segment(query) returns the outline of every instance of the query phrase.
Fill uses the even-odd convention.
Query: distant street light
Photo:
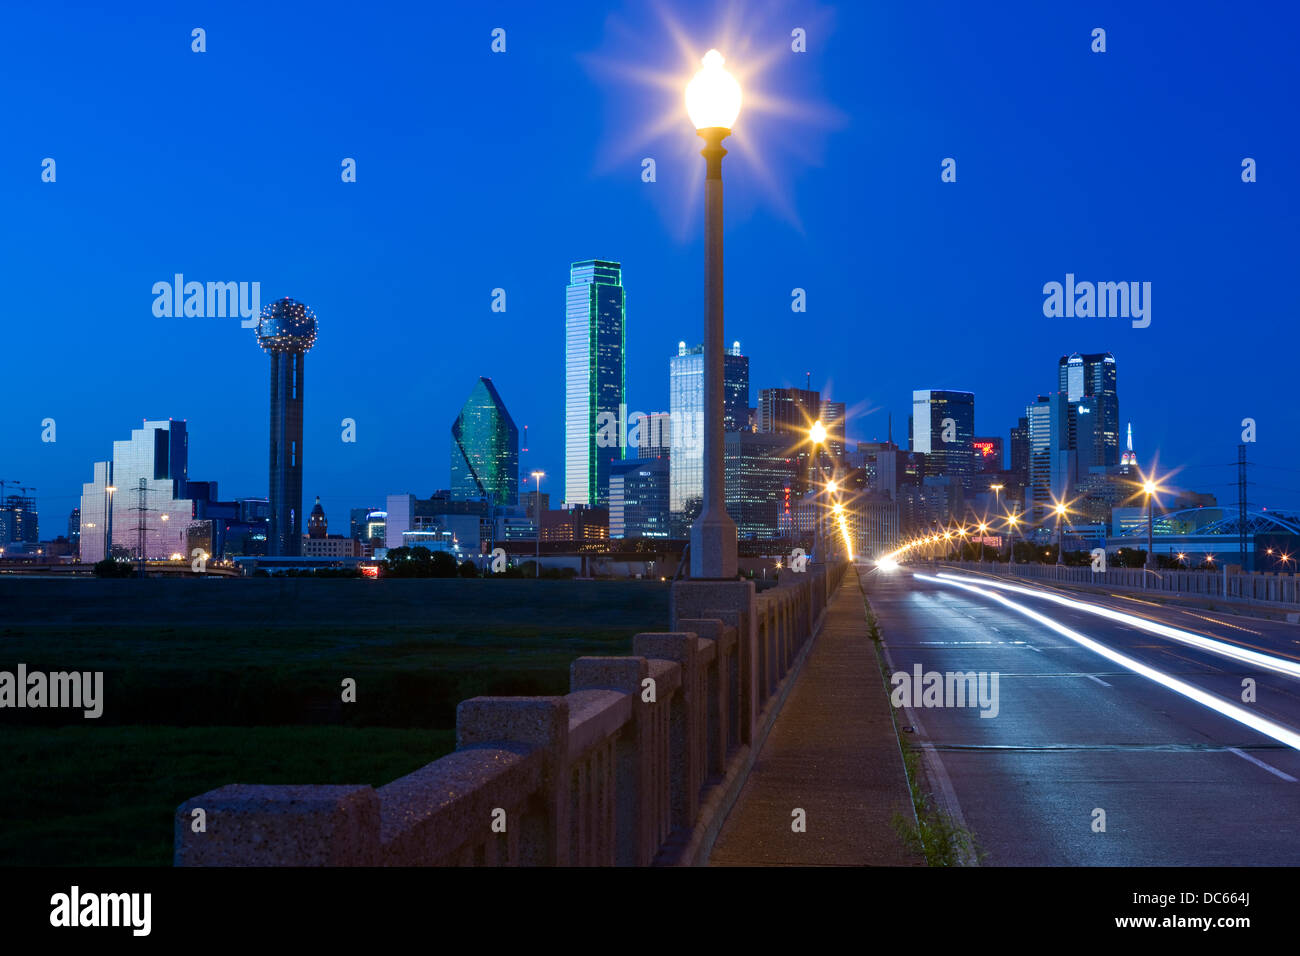
[[[535,560],[535,579],[540,579],[540,553],[541,519],[540,480],[546,474],[541,471],[534,471],[530,473],[536,482],[536,490],[534,506],[534,515],[536,523],[535,545],[536,549]]]
[[[737,526],[726,512],[723,434],[724,395],[723,197],[721,163],[726,151],[722,146],[739,114],[742,96],[738,81],[723,68],[724,58],[713,48],[703,57],[702,66],[685,89],[685,101],[689,117],[706,144],[701,154],[706,160],[705,209],[705,265],[704,408],[703,507],[691,530],[691,576],[698,579],[735,579],[738,568]]]
[[[1057,565],[1063,565],[1063,534],[1064,526],[1063,519],[1066,513],[1066,505],[1063,503],[1057,503],[1055,507],[1058,534],[1057,539],[1058,550],[1057,559]]]

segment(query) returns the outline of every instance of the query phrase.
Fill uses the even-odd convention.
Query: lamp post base
[[[690,550],[691,554],[690,573],[693,579],[717,579],[734,580],[738,573],[737,529],[734,522],[724,510],[719,514],[703,513],[692,526],[690,534]]]

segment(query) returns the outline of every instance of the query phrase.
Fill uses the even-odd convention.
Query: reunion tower
[[[259,344],[271,356],[269,493],[270,519],[267,552],[269,556],[300,556],[302,549],[302,485],[304,373],[305,355],[315,342],[317,323],[315,313],[304,304],[287,297],[277,300],[262,309],[257,329]]]

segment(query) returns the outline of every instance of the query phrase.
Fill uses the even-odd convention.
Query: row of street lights
[[[1147,548],[1143,566],[1149,568],[1154,565],[1153,537],[1153,505],[1158,495],[1163,489],[1157,480],[1145,476],[1138,487],[1145,500],[1147,531]],[[937,532],[913,538],[884,557],[884,561],[894,564],[913,550],[926,548],[951,540],[954,536],[954,532],[950,529],[941,533]],[[1057,565],[1064,565],[1063,539],[1065,520],[1070,512],[1069,503],[1054,499],[1050,514],[1055,518],[1057,543]],[[1021,525],[1030,524],[1021,520],[1015,513],[1007,512],[1003,517],[1009,540],[1010,558],[1014,559],[1014,538]],[[956,537],[963,542],[970,531],[962,524],[955,533]],[[989,530],[990,524],[986,520],[973,527],[983,535]],[[1000,505],[999,493],[1004,485],[990,485]],[[1177,558],[1181,561],[1186,558],[1186,553],[1179,553]],[[1019,537],[1023,542],[1023,532]],[[1206,559],[1212,562],[1212,556]]]

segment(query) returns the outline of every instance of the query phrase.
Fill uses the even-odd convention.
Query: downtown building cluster
[[[306,353],[316,341],[316,316],[303,304],[284,298],[263,309],[257,337],[271,364],[268,490],[265,496],[220,499],[216,481],[189,480],[187,423],[151,419],[113,446],[112,458],[95,463],[63,545],[50,544],[81,559],[242,561],[264,568],[363,561],[406,546],[449,552],[459,561],[481,558],[500,545],[520,553],[527,543],[580,551],[672,550],[686,538],[701,509],[703,490],[704,348],[681,340],[666,360],[669,409],[651,412],[629,411],[626,369],[627,310],[621,262],[595,259],[572,263],[565,292],[564,470],[561,503],[553,509],[540,472],[521,471],[520,432],[492,378],[479,377],[449,429],[448,485],[425,496],[403,491],[350,511],[348,533],[330,535],[319,496],[304,529],[303,484]],[[1037,395],[1004,436],[977,432],[974,392],[945,389],[914,390],[905,447],[895,443],[891,417],[884,440],[850,442],[847,408],[809,387],[768,387],[751,393],[750,362],[736,341],[724,354],[724,460],[726,509],[736,523],[743,554],[782,554],[791,546],[811,547],[826,519],[828,485],[843,508],[851,552],[868,558],[886,553],[903,538],[958,522],[1018,514],[1029,528],[1044,526],[1056,501],[1072,501],[1071,531],[1098,537],[1131,529],[1144,519],[1142,507],[1129,507],[1136,462],[1129,428],[1122,452],[1117,364],[1110,353],[1061,356],[1052,391]],[[11,494],[0,501],[0,536],[19,552],[37,542],[35,500]],[[1174,506],[1214,505],[1211,495],[1183,495]],[[809,433],[817,421],[825,428],[825,440],[814,446]]]

